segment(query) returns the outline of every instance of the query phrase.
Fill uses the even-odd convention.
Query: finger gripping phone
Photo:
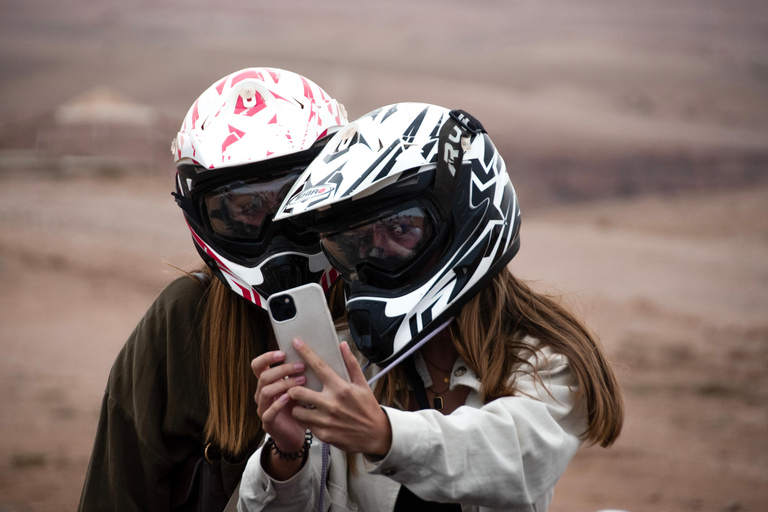
[[[327,305],[325,295],[320,285],[311,283],[274,294],[268,299],[268,311],[278,346],[287,355],[283,364],[292,364],[296,362],[305,362],[293,347],[292,342],[295,338],[301,339],[340,377],[349,383],[350,379],[341,352],[333,321]],[[307,363],[304,374],[307,380],[304,386],[318,392],[323,390],[323,383]]]

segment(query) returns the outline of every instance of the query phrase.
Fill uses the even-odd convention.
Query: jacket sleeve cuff
[[[312,510],[311,504],[314,503],[314,482],[316,478],[310,463],[309,457],[297,474],[285,481],[278,481],[268,475],[261,464],[263,446],[253,454],[249,460],[242,477],[238,510],[258,511],[270,504],[277,510]]]
[[[422,455],[416,452],[429,450],[428,434],[430,430],[428,423],[419,416],[411,413],[390,407],[382,406],[389,419],[392,433],[392,444],[389,451],[383,458],[365,457],[369,473],[383,475],[401,483],[409,478],[401,474],[403,468],[410,467],[412,471],[414,467],[410,462],[427,456],[426,452]]]

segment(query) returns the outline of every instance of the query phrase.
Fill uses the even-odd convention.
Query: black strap
[[[175,512],[222,512],[227,505],[229,498],[224,488],[221,471],[221,458],[214,458],[209,462],[204,456],[196,460],[192,457],[184,463],[181,473],[177,478],[172,480],[172,489],[171,510]]]
[[[249,457],[245,457],[240,462],[229,462],[223,458],[220,450],[210,444],[202,453],[191,454],[182,464],[177,465],[171,472],[171,512],[227,512],[236,510],[241,476]],[[259,434],[254,442],[255,446],[260,443],[263,433]],[[254,449],[247,453],[253,453]]]
[[[401,486],[395,506],[394,511],[399,512],[415,511],[424,512],[449,512],[462,510],[460,504],[454,503],[442,503],[426,501],[413,494],[407,487]],[[429,409],[430,406],[423,381],[416,368],[414,356],[413,355],[402,361],[403,369],[412,386],[416,399],[420,409]]]
[[[449,116],[456,121],[461,124],[464,130],[474,135],[481,133],[487,133],[483,125],[473,116],[465,111],[458,109],[450,111]]]
[[[194,206],[192,200],[188,197],[181,194],[177,192],[171,192],[172,195],[177,203],[181,208],[185,212],[191,215],[195,214],[194,210]]]
[[[174,509],[180,507],[189,501],[197,487],[197,483],[200,478],[200,472],[205,461],[203,457],[193,456],[186,459],[183,464],[176,468],[171,477],[171,488],[172,492],[171,501],[171,508]]]
[[[411,356],[403,361],[403,369],[412,386],[418,404],[420,409],[429,409],[430,407],[424,384],[416,368],[414,358],[415,357]]]

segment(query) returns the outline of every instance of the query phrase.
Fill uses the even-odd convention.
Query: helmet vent
[[[276,267],[272,271],[271,280],[276,289],[289,289],[303,284],[301,278],[301,273],[299,269],[296,265],[287,264]]]
[[[368,335],[371,333],[372,325],[370,314],[368,311],[360,310],[350,311],[348,315],[348,321],[351,327],[359,336]]]

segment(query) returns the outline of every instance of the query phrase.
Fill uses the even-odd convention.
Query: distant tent
[[[54,113],[54,120],[57,125],[67,125],[90,124],[149,126],[154,125],[158,118],[156,111],[151,107],[135,103],[116,91],[104,86],[99,86],[89,91],[76,97],[57,108]]]
[[[163,168],[172,168],[170,153],[170,142],[178,125],[150,106],[140,104],[129,99],[119,92],[104,86],[99,86],[75,97],[51,111],[10,130],[16,132],[15,139],[18,143],[2,144],[10,151],[27,150],[34,156],[27,161],[39,163],[25,167],[52,168],[66,174],[78,174],[109,173],[127,171],[156,172]],[[21,136],[24,132],[30,133],[31,137]]]

